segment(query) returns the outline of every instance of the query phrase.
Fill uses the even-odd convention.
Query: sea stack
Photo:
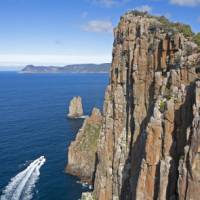
[[[75,141],[72,142],[69,147],[68,152],[68,163],[66,168],[66,172],[70,174],[78,176],[82,182],[92,183],[94,176],[96,161],[97,144],[99,138],[102,121],[102,116],[100,110],[96,108],[94,108],[90,117],[86,118],[83,124],[76,137]]]
[[[74,97],[70,102],[69,109],[68,117],[71,118],[77,118],[83,116],[83,112],[82,99],[80,96],[76,96],[78,97]]]

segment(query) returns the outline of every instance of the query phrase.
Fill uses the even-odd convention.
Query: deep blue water
[[[76,134],[82,123],[82,120],[71,120],[66,118],[69,101],[73,96],[80,95],[83,99],[83,103],[85,114],[89,114],[94,106],[96,106],[102,109],[105,88],[108,82],[108,74],[20,74],[12,72],[1,72],[0,75],[0,197],[3,190],[9,183],[10,179],[26,168],[32,161],[43,155],[46,159],[46,163],[41,167],[39,179],[33,189],[33,200],[77,200],[80,196],[81,192],[85,190],[81,185],[77,183],[77,179],[64,173],[67,158],[66,154],[69,143],[74,139]]]

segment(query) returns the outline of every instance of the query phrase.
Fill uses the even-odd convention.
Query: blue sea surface
[[[66,174],[64,170],[67,160],[67,148],[70,143],[75,137],[78,130],[82,126],[83,119],[73,120],[67,118],[68,105],[72,97],[78,95],[82,97],[84,110],[86,115],[90,114],[94,105],[102,110],[105,89],[108,82],[108,74],[21,74],[13,72],[1,72],[0,75],[0,196],[5,196],[6,192],[13,189],[9,187],[6,191],[6,186],[13,181],[11,179],[24,170],[29,172],[31,167],[27,168],[32,162],[42,156],[46,157],[46,161],[40,169],[36,169],[41,173],[35,172],[35,177],[30,176],[31,180],[29,182],[22,177],[22,173],[13,180],[18,184],[17,180],[20,176],[24,182],[24,189],[30,187],[27,191],[21,194],[20,199],[29,199],[27,195],[31,195],[33,200],[76,200],[80,198],[82,192],[88,190],[78,183],[76,178]],[[34,179],[36,184],[29,185]],[[35,164],[35,169],[38,167]],[[21,189],[18,186],[17,190]]]

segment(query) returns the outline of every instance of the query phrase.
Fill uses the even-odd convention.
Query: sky
[[[5,69],[12,69],[16,67],[23,67],[28,64],[41,65],[56,65],[60,66],[68,64],[85,63],[96,63],[111,62],[113,38],[113,28],[118,24],[120,17],[127,11],[137,9],[143,11],[147,11],[154,15],[163,15],[174,21],[179,21],[185,23],[190,24],[195,32],[200,32],[200,0],[0,0],[0,70]]]

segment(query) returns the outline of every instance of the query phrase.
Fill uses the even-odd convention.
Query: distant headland
[[[108,73],[110,68],[111,63],[104,63],[100,64],[81,64],[67,65],[63,67],[51,66],[40,66],[28,65],[19,72],[22,73]]]

